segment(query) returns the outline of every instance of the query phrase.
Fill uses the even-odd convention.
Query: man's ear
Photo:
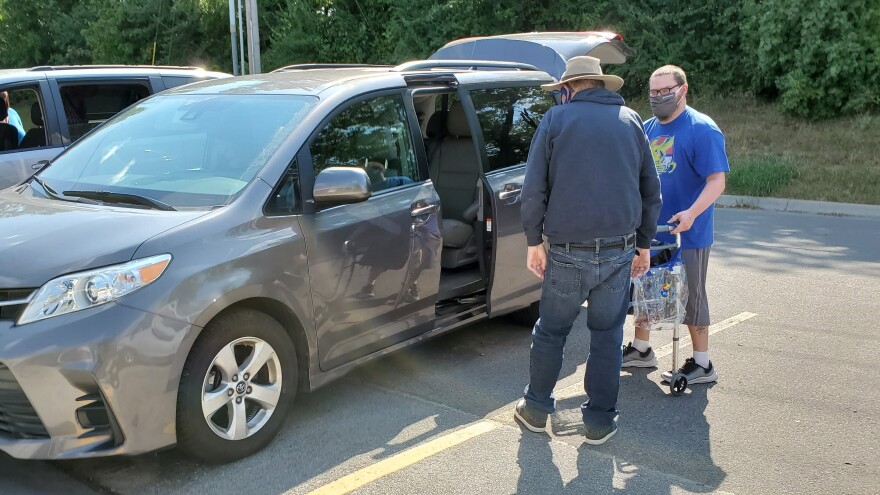
[[[681,98],[683,99],[686,98],[687,94],[688,94],[689,86],[686,82],[681,88],[682,94]]]

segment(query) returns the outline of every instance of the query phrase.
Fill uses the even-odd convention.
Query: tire
[[[516,324],[532,328],[539,318],[539,301],[536,301],[527,307],[511,313],[511,317]]]
[[[282,426],[295,397],[298,383],[298,365],[294,344],[281,324],[266,314],[252,309],[236,309],[220,316],[208,324],[194,344],[186,360],[178,391],[177,414],[177,447],[186,455],[205,462],[219,464],[231,462],[248,456],[262,449],[272,441]],[[258,367],[248,368],[256,354],[266,363]]]

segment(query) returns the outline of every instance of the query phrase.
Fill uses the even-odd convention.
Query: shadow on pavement
[[[718,489],[727,474],[712,461],[710,427],[705,416],[710,386],[696,385],[680,397],[670,397],[667,387],[647,378],[648,370],[638,370],[622,377],[619,408],[621,412],[620,431],[603,446],[590,446],[582,442],[583,429],[578,406],[586,399],[583,395],[558,401],[558,413],[551,420],[554,438],[578,448],[577,475],[567,480],[554,459],[550,437],[524,431],[520,440],[519,463],[521,470],[517,493],[601,494],[610,493],[660,494],[678,493],[679,489],[697,493],[708,493]]]

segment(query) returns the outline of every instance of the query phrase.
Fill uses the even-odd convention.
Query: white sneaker
[[[718,378],[714,365],[710,362],[708,368],[705,368],[696,363],[693,358],[688,358],[683,366],[678,371],[686,376],[689,384],[695,384],[716,382]],[[662,382],[668,383],[673,373],[670,371],[665,371],[661,374]]]

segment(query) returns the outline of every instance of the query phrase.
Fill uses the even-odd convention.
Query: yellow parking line
[[[495,429],[499,424],[495,422],[484,420],[394,455],[377,463],[359,470],[325,485],[309,493],[308,495],[340,495],[349,493],[383,477],[396,472],[450,448]]]
[[[743,312],[709,327],[709,335],[711,335],[736,325],[759,315],[749,312]],[[687,325],[680,325],[680,333],[688,336],[682,337],[679,343],[679,349],[685,348],[692,343],[688,333]],[[672,353],[673,344],[670,343],[656,349],[655,353],[658,359],[662,358]],[[661,332],[661,335],[668,335],[671,340],[672,332]]]
[[[750,312],[743,312],[739,314],[710,326],[709,333],[711,335],[739,324],[758,315]],[[557,400],[568,399],[583,394],[583,385],[580,383],[567,387],[555,393]],[[656,357],[660,359],[669,355],[672,353],[673,344],[669,343],[655,350]],[[679,343],[679,349],[682,350],[691,344],[691,340],[688,335],[687,337],[682,337]],[[659,334],[671,339],[672,332],[659,332]],[[680,333],[688,334],[687,326],[683,325],[680,328]]]

